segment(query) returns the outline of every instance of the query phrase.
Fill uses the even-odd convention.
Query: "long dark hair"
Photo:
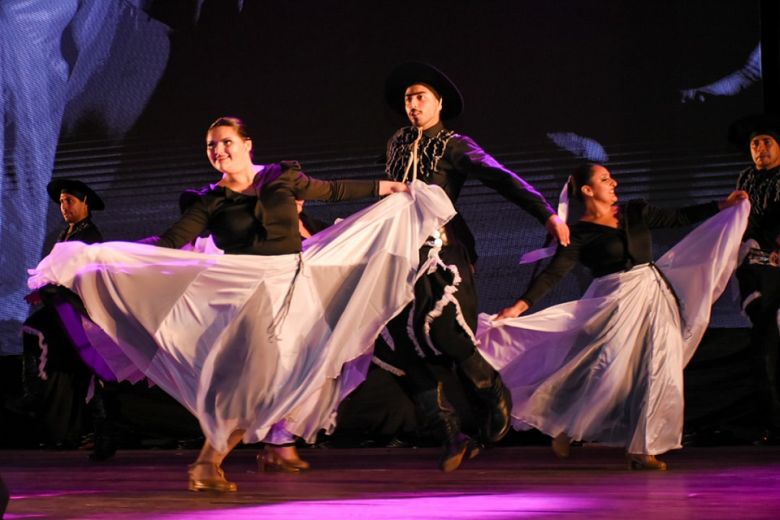
[[[595,168],[602,165],[595,162],[584,162],[577,166],[570,176],[568,193],[570,198],[573,197],[580,201],[584,200],[581,190],[582,187],[586,185],[590,185],[593,172]]]

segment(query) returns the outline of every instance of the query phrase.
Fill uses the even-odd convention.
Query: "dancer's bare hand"
[[[727,198],[719,202],[718,205],[721,210],[732,206],[740,202],[740,201],[748,199],[748,193],[742,190],[736,190],[729,194]]]
[[[410,187],[405,183],[395,181],[379,180],[379,196],[385,196],[394,193],[404,192],[408,192]]]
[[[513,305],[504,309],[500,312],[498,314],[496,318],[498,320],[508,318],[513,318],[518,316],[525,312],[529,307],[528,303],[524,300],[519,300]]]
[[[570,241],[570,234],[568,224],[556,214],[552,214],[545,223],[545,227],[550,234],[564,247],[569,245]]]
[[[37,305],[41,303],[41,298],[39,292],[36,290],[24,296],[24,299],[28,304],[33,305]]]

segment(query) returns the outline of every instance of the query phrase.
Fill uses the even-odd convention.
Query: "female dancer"
[[[482,314],[479,335],[484,355],[498,369],[513,394],[513,426],[520,428],[534,427],[553,437],[553,449],[559,457],[568,456],[570,440],[587,440],[626,447],[630,469],[666,470],[667,465],[654,456],[680,446],[683,422],[683,368],[692,355],[706,327],[712,302],[720,295],[736,265],[740,238],[745,226],[748,205],[745,192],[733,192],[725,201],[675,209],[659,209],[637,199],[618,207],[615,181],[605,166],[589,163],[578,168],[569,180],[569,191],[585,204],[582,219],[571,227],[572,239],[568,247],[559,247],[552,261],[515,304],[501,311],[496,322]],[[595,278],[583,298],[519,318],[579,261],[591,270]],[[654,264],[650,228],[681,226],[718,214],[693,232]],[[735,205],[730,211],[717,211]]]
[[[200,191],[177,222],[160,236],[145,240],[170,250],[142,244],[110,243],[96,249],[78,244],[68,249],[57,248],[31,273],[30,286],[58,282],[80,295],[95,325],[85,324],[93,346],[117,378],[134,381],[146,376],[188,407],[198,418],[207,441],[189,472],[190,490],[236,491],[236,485],[225,478],[220,464],[239,441],[274,444],[258,461],[266,468],[296,472],[307,467],[291,443],[294,435],[310,440],[323,428],[333,428],[337,403],[362,380],[372,342],[385,323],[411,299],[420,245],[455,213],[444,192],[414,185],[410,195],[390,197],[312,238],[303,254],[295,199],[344,200],[410,190],[405,184],[388,181],[321,181],[305,176],[295,162],[264,165],[258,173],[251,160],[252,141],[242,121],[224,116],[210,125],[206,138],[207,156],[222,179]],[[177,250],[207,230],[226,255],[211,255]]]

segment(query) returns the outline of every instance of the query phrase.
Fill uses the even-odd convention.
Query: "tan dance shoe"
[[[570,450],[571,438],[566,433],[562,432],[553,438],[551,443],[551,447],[553,451],[558,458],[564,459],[570,457]]]
[[[265,472],[279,472],[296,473],[310,469],[310,464],[296,456],[295,458],[287,459],[283,458],[271,448],[266,447],[262,453],[257,455],[257,461],[259,470]]]
[[[237,492],[237,485],[233,482],[227,481],[225,477],[222,469],[215,464],[210,462],[197,462],[189,466],[189,491],[233,492]],[[212,475],[205,477],[195,477],[195,468],[199,466],[212,466],[214,470]]]
[[[668,467],[667,463],[659,460],[653,455],[637,454],[631,454],[627,454],[628,470],[635,470],[666,471]]]

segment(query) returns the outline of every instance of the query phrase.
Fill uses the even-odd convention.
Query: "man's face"
[[[69,224],[75,224],[87,218],[88,214],[88,207],[86,202],[81,200],[74,196],[63,192],[60,196],[60,209],[64,219]]]
[[[431,90],[430,88],[422,84],[414,84],[406,89],[404,96],[406,113],[412,125],[422,130],[425,130],[434,126],[440,121],[440,115],[442,103]]]
[[[761,134],[753,137],[750,142],[750,150],[756,168],[760,170],[772,169],[780,165],[780,147],[777,142],[771,135]]]

